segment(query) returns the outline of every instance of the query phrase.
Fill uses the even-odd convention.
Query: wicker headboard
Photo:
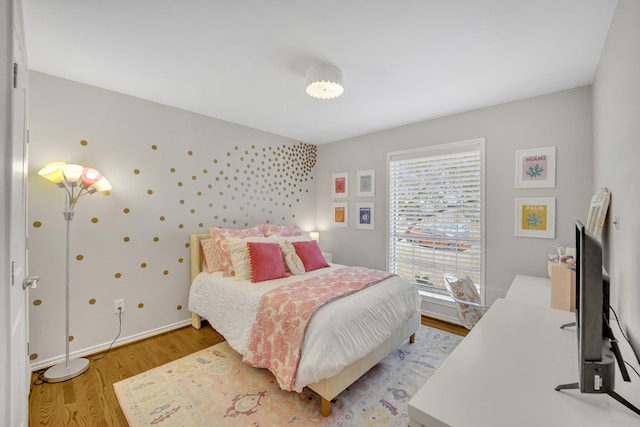
[[[202,271],[202,264],[204,255],[202,250],[201,241],[211,237],[210,233],[204,233],[200,234],[190,234],[190,266],[191,282],[193,282],[198,274]]]

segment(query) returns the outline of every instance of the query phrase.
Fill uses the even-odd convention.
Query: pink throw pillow
[[[251,262],[251,281],[255,283],[275,279],[287,277],[284,267],[280,247],[278,243],[269,243],[247,242],[247,245]]]
[[[210,238],[208,239],[201,240],[201,244],[203,256],[203,261],[202,270],[208,273],[211,273],[220,270],[218,258],[215,252],[215,246],[213,240]],[[217,265],[217,270],[215,269]]]
[[[265,224],[261,224],[263,234],[266,237],[276,234],[281,237],[300,236],[302,232],[298,225],[281,225]]]
[[[224,276],[233,276],[234,272],[230,253],[226,237],[244,238],[253,237],[263,237],[262,230],[260,227],[256,226],[251,228],[245,229],[212,228],[210,228],[210,232],[218,259],[216,264],[217,270],[222,270]],[[209,266],[210,270],[212,267],[210,264]]]
[[[307,273],[308,272],[322,268],[329,267],[329,265],[326,261],[316,241],[301,241],[299,242],[292,242],[297,254],[301,259]]]

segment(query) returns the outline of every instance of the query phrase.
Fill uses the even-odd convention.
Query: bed
[[[321,397],[321,412],[324,417],[329,416],[333,399],[407,339],[412,343],[420,323],[419,298],[414,286],[396,276],[392,276],[377,284],[329,303],[319,308],[312,317],[307,328],[295,384],[296,392],[307,386]],[[192,283],[189,298],[189,309],[192,313],[192,326],[199,329],[204,318],[224,337],[232,348],[242,355],[245,351],[247,333],[255,316],[254,297],[259,298],[260,294],[285,283],[300,280],[300,276],[273,280],[256,284],[202,271],[203,255],[201,240],[210,238],[210,234],[191,234],[190,239],[191,257],[190,264]],[[329,268],[304,273],[306,279],[345,267],[331,263]],[[378,312],[387,312],[379,325],[373,320],[366,320]],[[327,345],[335,351],[326,352]],[[389,321],[389,311],[394,313]]]

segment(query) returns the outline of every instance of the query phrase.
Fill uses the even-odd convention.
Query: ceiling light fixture
[[[330,99],[338,97],[343,93],[344,89],[342,85],[343,77],[342,69],[336,66],[327,64],[321,64],[310,67],[307,71],[306,75],[307,79],[307,86],[306,90],[307,94],[315,98],[322,99]]]

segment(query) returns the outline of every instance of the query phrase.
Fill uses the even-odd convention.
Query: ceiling
[[[30,69],[198,113],[313,144],[321,144],[461,112],[591,84],[617,1],[611,0],[191,0],[22,0]],[[319,100],[306,95],[305,72],[312,64],[333,63],[343,68],[345,93],[334,100]]]

